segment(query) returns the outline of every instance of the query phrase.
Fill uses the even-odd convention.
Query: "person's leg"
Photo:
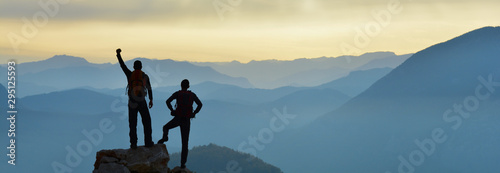
[[[163,126],[163,135],[162,139],[159,140],[158,143],[161,144],[169,140],[168,139],[169,130],[176,127],[180,125],[179,117],[174,117],[173,119],[169,121],[166,125]]]
[[[188,149],[188,145],[190,129],[190,119],[188,118],[183,118],[180,126],[182,141],[181,161],[181,168],[185,168],[185,164],[187,161]]]
[[[137,123],[137,114],[138,112],[137,105],[131,104],[130,103],[128,107],[129,109],[129,129],[130,129],[129,133],[131,148],[135,148],[137,145],[137,135],[136,131]]]
[[[150,115],[146,102],[144,101],[139,104],[139,111],[141,115],[143,127],[144,129],[144,138],[145,146],[148,147],[153,146],[154,144],[154,142],[152,140],[152,132],[151,119]]]

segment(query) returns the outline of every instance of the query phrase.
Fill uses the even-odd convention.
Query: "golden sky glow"
[[[90,61],[99,63],[110,62],[115,63],[114,50],[119,47],[123,49],[123,54],[126,59],[138,57],[195,61],[230,61],[235,60],[246,62],[250,60],[312,58],[323,56],[338,56],[346,54],[358,55],[366,52],[383,51],[392,51],[398,54],[413,53],[432,45],[481,27],[500,25],[500,0],[342,0],[160,0],[156,1],[108,0],[104,1],[90,0],[20,0],[0,1],[0,35],[0,58],[5,59],[16,59],[20,62],[43,60],[58,54],[64,54],[83,57]],[[356,43],[359,38],[359,31],[367,35],[362,42]],[[37,31],[27,30],[25,25],[33,25]],[[378,20],[375,14],[389,14]],[[346,45],[350,45],[350,51],[341,50]],[[47,8],[39,3],[53,4]],[[33,20],[34,15],[39,22]],[[372,30],[366,32],[367,27]]]

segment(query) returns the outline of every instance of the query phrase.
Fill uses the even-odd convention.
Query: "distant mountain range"
[[[244,88],[235,85],[221,84],[210,81],[192,85],[191,89],[202,99],[205,106],[197,118],[193,120],[191,145],[202,145],[208,142],[213,142],[236,149],[241,142],[247,139],[248,135],[259,132],[263,125],[267,125],[272,117],[277,116],[275,110],[282,114],[285,109],[297,116],[296,121],[291,122],[287,128],[292,129],[302,127],[308,124],[321,115],[333,110],[352,98],[328,86],[323,88],[311,87],[283,87],[275,89],[266,89]],[[34,143],[24,143],[20,146],[24,148],[31,148],[28,153],[22,154],[18,157],[30,157],[24,154],[34,153],[38,155],[47,155],[50,151],[52,155],[49,160],[39,161],[39,170],[51,170],[50,165],[52,161],[63,161],[67,153],[65,146],[76,145],[81,140],[86,138],[82,134],[83,129],[92,130],[102,119],[107,118],[111,119],[117,127],[111,136],[107,136],[105,142],[92,149],[96,150],[103,147],[112,148],[127,147],[128,138],[127,134],[128,128],[126,113],[126,98],[124,88],[112,89],[105,88],[99,89],[91,87],[80,87],[75,89],[71,89],[27,96],[18,99],[18,106],[22,113],[19,122],[26,127],[24,132],[20,132],[20,140],[27,139],[39,141],[49,139],[51,141],[35,143],[39,147],[34,147]],[[154,87],[155,106],[151,110],[154,129],[159,129],[171,118],[164,104],[165,99],[172,93],[180,88],[178,86]],[[180,149],[180,141],[173,140],[168,145],[169,150],[174,152]],[[74,170],[84,170],[92,164],[89,160]],[[159,139],[162,131],[154,130],[154,139]],[[171,133],[172,139],[180,138],[179,133]],[[49,146],[54,146],[58,149],[46,150],[40,149]],[[142,126],[138,125],[139,139],[142,135]],[[28,168],[14,170],[25,172],[31,170]],[[31,131],[39,131],[43,134],[27,133]],[[0,95],[7,94],[3,89]],[[21,88],[17,90],[24,92]]]
[[[356,96],[370,87],[374,83],[381,78],[388,74],[393,68],[376,68],[365,70],[354,71],[350,73],[345,77],[340,78],[336,80],[323,84],[316,88],[328,88],[337,90],[342,92],[352,97]]]
[[[88,62],[82,58],[64,55],[58,55],[46,60],[35,62],[23,63],[17,65],[19,88],[20,91],[26,91],[26,93],[20,92],[18,96],[23,97],[30,95],[45,93],[60,90],[72,89],[81,87],[108,88],[114,89],[119,88],[125,88],[127,83],[126,78],[118,64],[93,64]],[[149,75],[151,82],[154,87],[179,85],[182,79],[190,79],[192,84],[196,84],[209,81],[225,84],[229,84],[246,88],[253,87],[246,79],[232,77],[219,73],[208,67],[200,67],[187,62],[181,62],[170,60],[154,60],[140,58],[126,61],[126,63],[130,70],[134,60],[141,60],[143,64],[143,70]],[[0,69],[5,69],[4,65]]]
[[[20,64],[22,68],[18,68],[16,71],[20,75],[29,74],[33,74],[53,69],[69,68],[76,67],[94,67],[102,69],[111,67],[113,65],[109,63],[103,64],[96,64],[90,63],[85,59],[84,58],[65,55],[57,55],[48,59],[40,61],[22,63]]]
[[[25,96],[18,99],[18,107],[22,112],[19,122],[28,129],[24,132],[20,132],[20,140],[27,139],[40,141],[50,139],[50,141],[37,143],[38,148],[32,145],[35,143],[22,143],[19,147],[30,148],[29,152],[18,156],[29,158],[27,154],[46,155],[51,152],[50,160],[39,161],[38,170],[51,170],[50,165],[52,161],[63,161],[67,153],[65,146],[76,145],[81,140],[86,138],[82,134],[82,129],[92,130],[104,117],[113,120],[117,128],[103,143],[92,149],[96,150],[103,147],[110,148],[127,147],[128,136],[127,135],[128,127],[126,115],[126,99],[124,86],[116,88],[98,88],[82,81],[90,81],[89,74],[103,73],[108,76],[117,75],[119,79],[107,80],[112,84],[114,80],[123,86],[125,82],[125,78],[117,64],[91,64],[78,57],[57,56],[45,61],[21,64],[17,67],[20,72],[16,96]],[[236,149],[241,142],[247,140],[248,135],[256,133],[274,117],[286,110],[298,117],[288,125],[286,129],[294,129],[306,126],[320,116],[333,110],[352,98],[343,92],[354,93],[362,93],[363,87],[341,87],[349,84],[341,81],[349,81],[361,79],[355,76],[360,71],[349,74],[336,83],[332,83],[313,87],[293,87],[289,86],[272,89],[247,88],[233,83],[227,84],[221,83],[213,78],[208,78],[204,82],[192,84],[191,88],[202,100],[205,106],[197,118],[193,121],[191,145],[202,145],[208,142],[213,142]],[[151,110],[154,129],[160,128],[171,118],[164,104],[165,99],[175,91],[179,89],[178,83],[170,85],[158,85],[154,87],[155,106]],[[383,75],[370,75],[364,79],[360,80],[356,85],[369,86]],[[181,141],[172,141],[167,145],[170,151],[179,151]],[[75,170],[86,170],[92,163],[88,161],[75,168]],[[154,130],[153,139],[159,139],[162,131]],[[54,145],[57,149],[44,151],[40,149]],[[96,84],[105,80],[109,77],[98,76]],[[66,67],[50,66],[62,61]],[[172,139],[180,138],[179,133],[171,133]],[[29,167],[12,171],[30,172]],[[40,131],[44,134],[26,133],[30,131]],[[146,64],[157,60],[141,60]],[[138,131],[142,132],[142,126],[138,125]],[[45,78],[52,83],[45,82],[41,78]],[[55,85],[65,83],[63,87]],[[187,63],[187,66],[198,67]],[[177,63],[186,64],[186,62],[172,62]],[[77,76],[84,79],[71,78]],[[169,81],[171,76],[165,76]],[[34,81],[35,76],[40,79]],[[143,133],[139,133],[140,139]],[[199,67],[205,69],[210,67]]]
[[[256,88],[276,88],[286,86],[308,87],[315,86],[337,79],[346,75],[352,71],[373,69],[374,68],[395,68],[405,60],[411,56],[411,54],[401,55],[396,55],[391,52],[375,52],[357,56],[325,57],[307,59],[305,58],[288,61],[269,60],[261,61],[252,61],[248,63],[241,63],[236,61],[223,63],[205,62],[197,62],[196,65],[208,66],[222,73],[237,77],[242,77],[247,78]]]
[[[370,53],[357,57],[350,57],[301,59],[290,61],[254,61],[244,64],[238,62],[226,63],[212,63],[184,62],[169,60],[159,60],[138,58],[125,62],[130,69],[134,60],[143,60],[143,69],[150,77],[152,84],[155,88],[178,86],[180,81],[185,78],[190,79],[193,85],[210,82],[235,86],[242,88],[257,88],[270,89],[293,86],[298,87],[308,87],[317,86],[346,76],[351,72],[359,70],[368,70],[376,68],[394,68],[411,55],[404,55],[398,56],[391,52]],[[124,89],[126,85],[126,80],[118,64],[96,64],[90,63],[83,58],[64,55],[58,55],[46,60],[18,64],[16,71],[18,75],[18,89],[23,92],[16,94],[20,97],[78,88],[120,89]],[[0,65],[0,70],[5,69],[5,65]],[[6,81],[0,81],[4,86]],[[247,79],[252,79],[250,83]]]
[[[410,170],[417,172],[495,172],[499,169],[497,162],[500,158],[500,139],[498,135],[500,120],[499,114],[500,94],[496,93],[500,80],[500,27],[485,27],[433,46],[416,53],[402,64],[375,83],[369,88],[334,111],[325,115],[287,139],[274,143],[259,156],[282,168],[285,172],[290,171],[305,172],[404,172]],[[300,153],[287,153],[291,148],[302,148]],[[305,159],[280,159],[291,157]],[[303,164],[316,166],[304,168]]]
[[[95,92],[83,89],[71,89],[73,90],[68,90],[49,93],[50,94],[45,94],[30,96],[23,98],[23,107],[36,111],[53,112],[58,112],[71,114],[71,113],[94,114],[100,114],[109,112],[111,107],[110,105],[113,101],[118,99],[118,97],[111,96],[102,94]]]
[[[220,161],[233,158],[245,169],[247,164],[266,170],[290,172],[405,172],[400,170],[404,169],[416,172],[497,172],[500,158],[499,116],[500,94],[496,93],[500,82],[500,27],[485,27],[433,46],[412,55],[398,55],[388,52],[369,53],[358,57],[349,57],[302,59],[291,61],[255,61],[248,63],[194,63],[140,58],[154,85],[154,107],[150,110],[152,117],[153,139],[158,140],[161,135],[161,128],[170,118],[164,100],[179,88],[179,82],[186,77],[192,81],[192,89],[201,99],[204,104],[202,111],[192,122],[190,146],[214,143],[238,150],[241,143],[253,140],[261,145],[255,154],[272,165],[260,161],[253,163],[237,160],[247,154],[235,152],[228,148],[212,145],[193,148],[189,167],[199,165],[198,170],[224,171]],[[81,58],[62,55],[43,61],[19,64],[17,70],[19,74],[17,90],[19,114],[17,121],[20,166],[7,168],[5,172],[53,172],[53,162],[66,163],[70,150],[89,142],[91,153],[103,148],[128,148],[127,98],[124,94],[126,83],[125,76],[117,64],[92,64]],[[110,120],[115,127],[112,132],[104,134],[102,142],[93,144],[83,132],[100,128],[102,120]],[[83,172],[91,170],[94,155],[83,155],[81,163],[70,168],[75,172]],[[170,152],[179,151],[180,136],[177,130],[166,145]],[[197,163],[206,160],[204,152],[225,153],[208,164]],[[267,133],[273,125],[284,125],[285,131]],[[296,115],[287,123],[277,120],[284,114]],[[6,98],[6,88],[0,84],[0,97]],[[138,125],[139,142],[142,138],[142,126]],[[133,60],[125,62],[131,68]],[[2,128],[7,129],[9,124],[3,124]],[[0,140],[8,140],[5,134]]]

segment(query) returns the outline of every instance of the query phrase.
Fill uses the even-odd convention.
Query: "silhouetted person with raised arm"
[[[154,142],[152,140],[152,134],[151,119],[145,97],[146,97],[146,92],[149,97],[149,108],[152,108],[153,104],[153,94],[148,75],[141,71],[142,67],[141,61],[137,60],[134,63],[134,71],[130,71],[125,64],[121,56],[121,49],[116,50],[118,60],[120,65],[127,78],[128,84],[127,89],[127,93],[129,97],[128,107],[129,111],[129,126],[130,130],[129,134],[130,138],[130,148],[137,148],[137,113],[139,112],[141,116],[144,129],[144,139],[146,147],[150,147],[154,145]]]
[[[160,144],[168,141],[168,134],[170,129],[180,126],[182,142],[181,161],[181,168],[185,168],[185,164],[187,160],[188,150],[188,146],[190,127],[190,119],[195,117],[197,113],[201,110],[202,104],[198,97],[192,91],[188,90],[189,86],[189,81],[185,78],[181,83],[181,90],[174,93],[166,100],[167,107],[171,110],[171,115],[175,117],[167,123],[163,128],[163,138],[158,141]],[[176,101],[176,106],[175,111],[170,103],[175,99]],[[195,109],[193,113],[193,102],[197,103],[196,111]]]

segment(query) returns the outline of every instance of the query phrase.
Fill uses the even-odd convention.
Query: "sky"
[[[390,51],[400,54],[414,53],[425,48],[481,27],[500,25],[500,1],[496,0],[141,0],[108,0],[104,1],[90,0],[0,0],[0,57],[6,61],[12,59],[22,62],[37,61],[63,54],[86,58],[90,62],[99,63],[116,62],[115,49],[120,47],[125,60],[139,57],[204,62],[265,60],[267,59],[290,60],[299,58],[336,57],[343,55],[360,55],[367,52]]]

